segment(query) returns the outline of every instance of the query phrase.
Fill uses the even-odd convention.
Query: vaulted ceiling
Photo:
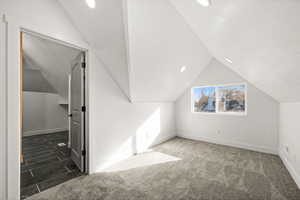
[[[211,0],[211,7],[203,7],[198,4],[196,0],[170,0],[193,30],[207,47],[211,54],[257,87],[276,99],[283,102],[288,101],[300,101],[300,90],[300,27],[299,23],[300,15],[300,1],[296,0],[218,0]],[[233,63],[226,62],[224,58],[229,58]]]
[[[129,0],[127,5],[128,7],[128,22],[129,44],[131,74],[130,75],[132,98],[136,101],[174,101],[180,95],[208,64],[211,58],[210,54],[206,48],[169,1],[165,0]],[[187,68],[182,74],[181,67]]]
[[[91,9],[85,4],[85,0],[58,0],[88,43],[96,50],[98,55],[120,87],[133,101],[174,101],[206,66],[211,58],[215,57],[257,87],[277,100],[282,102],[291,101],[300,101],[300,88],[300,28],[299,24],[300,14],[300,2],[296,0],[238,0],[210,0],[211,4],[209,7],[203,7],[195,0],[96,0],[96,8]],[[184,65],[186,69],[182,74],[180,70]],[[227,62],[225,58],[229,59],[233,62]]]
[[[129,86],[128,64],[127,63],[126,37],[124,27],[124,20],[123,5],[121,0],[96,0],[96,8],[92,9],[86,6],[85,0],[58,0],[63,7],[67,14],[86,41],[95,50],[98,57],[103,63],[112,77],[118,84],[124,93],[128,96],[130,95]]]

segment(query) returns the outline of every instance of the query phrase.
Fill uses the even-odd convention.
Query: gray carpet
[[[131,169],[124,171],[109,173],[101,173],[90,176],[83,176],[72,180],[31,197],[31,200],[133,200],[147,199],[148,200],[300,200],[300,191],[286,169],[278,156],[260,153],[246,150],[179,138],[175,138],[154,148],[154,151],[159,152],[180,158],[182,160]]]

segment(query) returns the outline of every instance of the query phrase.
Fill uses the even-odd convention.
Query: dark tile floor
[[[70,158],[70,151],[67,146],[59,147],[58,144],[63,143],[67,144],[68,136],[68,132],[57,132],[59,133],[54,133],[36,136],[23,137],[22,142],[22,147],[23,151],[24,161],[21,166],[21,199],[24,199],[34,194],[42,191],[76,177],[82,175],[74,163]]]

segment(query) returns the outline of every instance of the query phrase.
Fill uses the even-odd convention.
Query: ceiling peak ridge
[[[126,95],[131,103],[135,102],[134,101],[132,95],[132,79],[131,81],[132,75],[132,71],[130,51],[130,45],[129,41],[130,39],[129,32],[129,28],[128,17],[129,19],[128,12],[128,0],[122,0],[122,9],[123,19],[124,35],[125,45],[126,61],[128,77],[128,96],[126,93]]]
[[[132,100],[130,96],[126,94],[126,93],[122,88],[118,82],[114,77],[111,72],[107,66],[100,57],[100,55],[99,57],[96,53],[95,56],[102,65],[104,69],[110,77],[112,80],[120,90],[121,92],[124,96],[129,102],[132,102]]]
[[[92,46],[89,42],[84,36],[84,35],[76,25],[73,20],[70,16],[67,11],[64,7],[60,2],[60,1],[57,0],[58,5],[62,11],[67,20],[69,21],[71,25],[80,37],[81,38],[83,42],[87,44],[87,46],[91,48]]]
[[[187,20],[182,14],[179,10],[174,4],[175,3],[171,2],[171,0],[167,0],[170,4],[175,10],[178,15],[182,18],[185,23],[187,27],[199,40],[200,44],[204,46],[208,52],[212,57],[214,56],[212,52],[208,47],[202,40],[202,38],[200,38],[200,37],[194,29]]]

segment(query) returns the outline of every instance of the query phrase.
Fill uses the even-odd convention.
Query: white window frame
[[[222,84],[214,85],[196,86],[191,88],[191,94],[190,99],[191,107],[191,111],[193,114],[212,115],[232,115],[243,116],[247,116],[248,110],[248,87],[247,83],[243,82],[239,82],[241,83]],[[214,112],[195,112],[194,107],[194,89],[200,88],[215,87],[216,89],[216,97],[219,97],[218,96],[218,92],[219,92],[217,88],[222,87],[228,87],[228,86],[232,87],[236,86],[240,86],[243,85],[245,86],[245,111],[243,112],[220,112],[218,109],[219,103],[220,101],[216,98],[216,106],[215,104],[216,111]]]

